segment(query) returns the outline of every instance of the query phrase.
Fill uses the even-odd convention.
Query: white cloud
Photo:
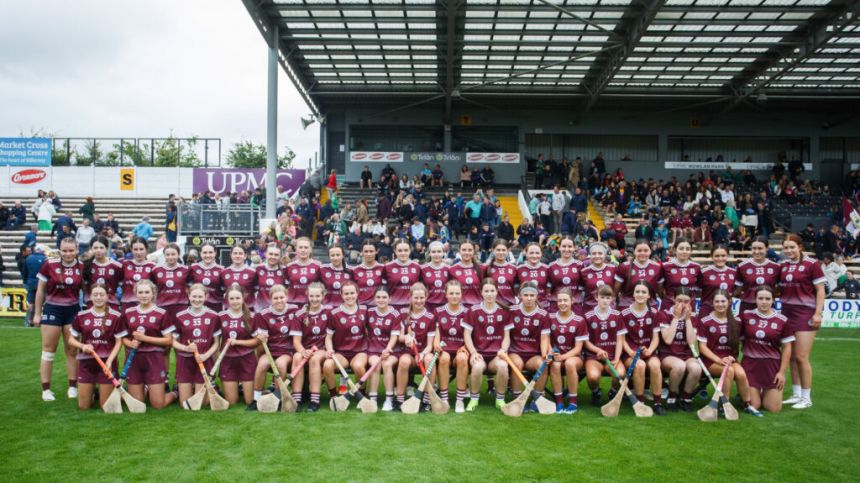
[[[152,0],[118,1],[77,0],[73,2],[54,0],[39,2],[3,2],[0,13],[5,28],[0,29],[0,119],[0,136],[13,136],[36,129],[71,137],[166,137],[172,129],[176,136],[221,137],[224,156],[232,143],[244,138],[265,144],[266,128],[266,45],[241,2],[222,0]],[[320,147],[316,124],[303,132],[298,118],[310,112],[282,70],[279,77],[279,150],[288,145],[297,153],[298,165],[303,167]]]

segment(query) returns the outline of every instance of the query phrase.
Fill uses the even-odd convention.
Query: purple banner
[[[195,168],[193,174],[193,193],[199,193],[206,191],[223,195],[229,193],[246,191],[252,192],[257,188],[265,185],[265,169],[241,168]],[[282,186],[286,192],[291,196],[297,192],[305,180],[305,171],[301,169],[282,169],[277,171],[277,185]]]

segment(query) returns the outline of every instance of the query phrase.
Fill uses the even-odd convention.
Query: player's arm
[[[46,293],[46,289],[47,281],[39,279],[37,287],[32,324],[35,326],[40,326],[42,314],[42,309],[44,304]]]

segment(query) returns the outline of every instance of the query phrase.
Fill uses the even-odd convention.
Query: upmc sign
[[[253,192],[256,188],[265,186],[266,169],[238,168],[223,169],[219,168],[195,168],[193,174],[193,193],[199,193],[206,191],[222,195],[230,193],[246,191]],[[287,194],[291,195],[297,192],[305,180],[305,171],[300,169],[278,169],[276,181],[278,186],[282,186]]]

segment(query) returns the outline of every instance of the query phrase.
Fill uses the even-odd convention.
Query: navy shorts
[[[80,306],[76,305],[68,306],[62,306],[49,304],[45,304],[42,313],[41,324],[45,325],[63,327],[72,324],[76,316],[80,310]]]

